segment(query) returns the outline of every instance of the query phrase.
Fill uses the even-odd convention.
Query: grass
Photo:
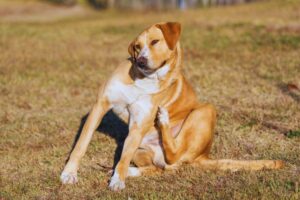
[[[0,135],[0,199],[172,199],[299,199],[300,149],[300,91],[300,25],[300,4],[298,0],[264,2],[223,8],[207,8],[183,12],[175,11],[157,13],[121,12],[110,11],[97,13],[84,9],[80,11],[68,11],[68,15],[62,15],[60,9],[52,5],[42,5],[43,11],[34,10],[35,0],[20,14],[16,14],[15,9],[22,9],[22,4],[17,1],[13,4],[1,0],[1,8],[6,11],[5,6],[9,7],[10,12],[0,12]],[[237,172],[202,171],[185,165],[177,171],[146,177],[127,179],[125,191],[114,193],[107,189],[109,175],[101,166],[112,166],[117,143],[114,139],[100,131],[96,132],[81,165],[78,184],[73,186],[60,185],[59,176],[83,116],[88,113],[96,97],[97,89],[111,73],[118,63],[128,57],[127,48],[131,40],[146,27],[156,22],[179,20],[183,26],[183,32],[181,40],[184,52],[184,72],[198,93],[199,100],[213,103],[218,108],[218,122],[212,153],[212,158],[252,159],[283,159],[286,163],[286,168],[277,171]],[[115,121],[105,120],[107,129],[116,129]],[[116,130],[121,134],[125,130]]]

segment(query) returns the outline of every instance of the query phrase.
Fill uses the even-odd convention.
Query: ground
[[[0,5],[0,150],[0,199],[208,199],[299,199],[300,167],[300,90],[300,2],[296,0],[275,1],[266,1],[245,5],[199,9],[187,11],[150,12],[110,11],[95,12],[87,8],[70,8],[31,2],[24,7],[18,0],[14,3],[1,0]],[[215,105],[218,111],[218,119],[214,143],[211,154],[212,158],[249,159],[282,159],[287,165],[281,170],[252,172],[203,171],[189,166],[184,166],[176,171],[152,176],[126,179],[126,190],[115,193],[108,190],[109,170],[118,156],[127,127],[109,113],[94,136],[79,170],[79,183],[75,185],[61,185],[59,177],[78,130],[84,117],[89,111],[95,101],[98,88],[118,64],[128,57],[127,48],[132,39],[146,27],[159,21],[178,21],[182,23],[183,29],[181,41],[184,52],[183,71],[197,92],[200,101],[209,102]]]

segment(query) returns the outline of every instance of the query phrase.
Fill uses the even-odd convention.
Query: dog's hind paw
[[[159,124],[164,125],[170,124],[169,123],[169,114],[166,108],[162,107],[160,107],[159,106],[158,111],[157,117]]]
[[[72,173],[62,172],[62,173],[60,177],[61,182],[64,184],[74,184],[78,182],[77,173]]]

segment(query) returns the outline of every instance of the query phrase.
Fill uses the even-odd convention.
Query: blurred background
[[[228,6],[245,4],[255,2],[261,2],[266,0],[0,0],[0,20],[12,19],[13,21],[17,19],[21,21],[33,18],[34,15],[44,13],[44,16],[38,16],[41,18],[56,18],[70,16],[76,16],[89,13],[90,15],[92,11],[104,12],[102,11],[122,11],[159,12],[168,12],[178,10],[186,10],[203,8]]]
[[[127,9],[171,9],[180,8],[178,9],[194,8],[202,6],[228,5],[246,3],[254,0],[86,0],[90,5],[98,9],[112,8]],[[80,3],[84,3],[85,0],[47,0],[54,3],[69,5],[74,5]]]
[[[183,10],[191,8],[196,9],[194,8],[204,7],[233,5],[247,3],[255,1],[264,1],[262,0],[14,0],[10,1],[6,0],[1,0],[0,2],[12,3],[16,4],[17,3],[29,4],[30,2],[33,7],[33,2],[42,4],[43,3],[51,3],[52,5],[63,6],[70,6],[68,7],[77,6],[90,6],[90,7],[98,10],[111,9],[116,9],[123,10],[121,9],[130,10],[154,10],[158,11],[165,10],[179,9]],[[1,13],[3,16],[3,9]]]

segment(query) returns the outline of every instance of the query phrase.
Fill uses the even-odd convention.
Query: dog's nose
[[[143,56],[142,56],[138,58],[137,61],[137,65],[141,68],[146,68],[147,66],[147,58],[146,58]]]

